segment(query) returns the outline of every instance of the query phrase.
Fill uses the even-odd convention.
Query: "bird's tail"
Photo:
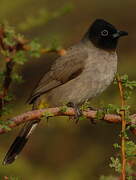
[[[39,122],[39,118],[38,120],[31,121],[25,124],[23,128],[21,130],[19,134],[14,141],[10,147],[7,153],[6,154],[4,159],[3,162],[4,165],[9,164],[10,164],[15,161],[15,160],[17,156],[22,150],[27,142],[34,129],[35,129]]]

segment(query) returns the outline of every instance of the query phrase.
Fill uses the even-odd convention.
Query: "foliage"
[[[7,23],[0,25],[0,47],[1,45],[0,53],[4,61],[4,67],[6,67],[1,70],[0,75],[0,84],[1,88],[0,93],[1,91],[0,104],[0,113],[1,119],[3,115],[11,113],[11,103],[14,99],[14,96],[8,92],[12,82],[14,81],[15,82],[20,83],[23,81],[21,76],[15,71],[15,67],[18,65],[24,65],[24,64],[31,56],[34,57],[39,57],[40,55],[40,47],[41,47],[39,43],[35,41],[32,41],[28,43],[24,38],[23,36],[15,32],[14,28],[10,27]],[[29,49],[25,49],[25,45],[29,47]],[[5,124],[5,126],[1,125],[4,128],[8,128]]]
[[[118,144],[116,143],[113,145],[116,152],[116,156],[110,158],[111,162],[109,165],[112,169],[113,167],[116,173],[121,174],[122,170],[122,159],[125,158],[126,160],[126,169],[125,167],[126,175],[126,179],[129,180],[134,180],[135,178],[135,174],[134,174],[136,170],[135,165],[136,167],[136,144],[131,140],[130,139],[128,130],[132,127],[127,126],[129,127],[126,127],[125,132],[121,132],[121,133],[120,137],[124,137],[125,139],[125,146],[126,147],[122,147],[122,144]],[[122,84],[123,90],[122,88],[123,93],[123,97],[120,98],[122,98],[126,101],[131,98],[132,91],[136,86],[136,81],[130,81],[128,77],[128,75],[122,75],[117,74],[114,84],[118,85],[120,83]],[[126,122],[129,122],[130,106],[129,107],[125,101],[125,107],[124,105],[122,110],[122,107],[123,106],[118,106],[110,104],[108,105],[105,111],[109,113],[115,113],[120,114],[123,109],[124,113],[125,111],[125,118]],[[123,148],[125,149],[125,157],[122,157],[122,156],[121,152]],[[109,177],[103,176],[99,179],[105,180]],[[113,178],[111,177],[110,177],[111,179]]]
[[[38,26],[41,26],[43,23],[44,25],[50,21],[58,18],[68,13],[73,9],[73,5],[70,3],[67,4],[61,8],[54,12],[50,12],[46,9],[41,9],[38,13],[34,13],[36,14],[32,16],[28,16],[25,20],[25,21],[19,24],[18,27],[20,30],[24,31],[34,28]]]

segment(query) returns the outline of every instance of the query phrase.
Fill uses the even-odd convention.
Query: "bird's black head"
[[[124,31],[120,31],[118,30],[111,24],[102,19],[97,19],[91,26],[89,29],[89,30],[86,35],[86,38],[87,36],[96,47],[101,48],[107,50],[115,50],[117,46],[118,40],[121,36],[129,35],[128,34],[128,33]]]

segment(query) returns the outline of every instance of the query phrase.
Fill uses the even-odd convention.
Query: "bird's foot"
[[[47,119],[46,120],[47,124],[49,124],[50,117],[51,119],[52,117],[53,116],[49,116],[45,118]]]
[[[82,114],[82,113],[79,107],[77,106],[79,105],[74,104],[76,103],[70,102],[66,105],[69,107],[71,107],[75,109],[75,114],[74,119],[76,124],[78,124],[79,120],[79,118]]]

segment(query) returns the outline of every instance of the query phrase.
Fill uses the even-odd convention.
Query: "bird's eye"
[[[101,30],[101,35],[104,36],[108,36],[109,33],[108,30],[103,30],[102,32]]]

